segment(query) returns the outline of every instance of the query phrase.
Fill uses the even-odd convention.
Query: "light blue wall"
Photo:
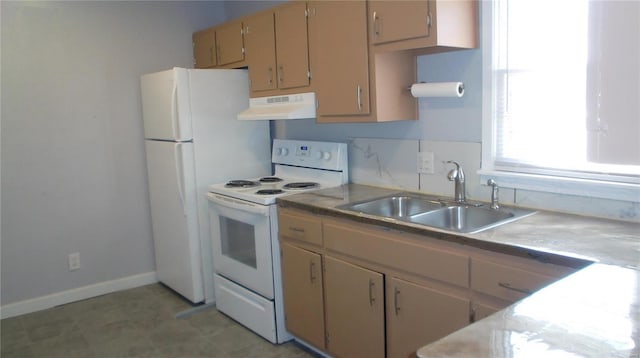
[[[224,7],[227,18],[229,20],[241,17],[245,15],[257,12],[261,10],[266,9],[286,2],[288,1],[266,0],[228,0],[224,2]]]
[[[226,19],[222,2],[173,2],[67,1],[61,2],[1,1],[2,126],[1,171],[2,210],[1,245],[1,303],[7,304],[155,271],[142,129],[139,75],[178,66],[192,67],[192,32]],[[67,254],[80,252],[81,269],[71,272],[67,268]]]

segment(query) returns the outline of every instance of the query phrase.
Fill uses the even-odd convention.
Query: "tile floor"
[[[282,345],[274,345],[212,308],[207,308],[192,314],[177,315],[193,308],[188,302],[160,284],[153,284],[81,301],[30,314],[0,320],[0,354],[1,358],[58,357],[72,358],[77,357],[228,357],[294,358],[315,357],[312,353],[293,341]]]

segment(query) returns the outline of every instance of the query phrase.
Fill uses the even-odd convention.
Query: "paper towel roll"
[[[461,82],[441,82],[439,83],[421,83],[413,84],[410,89],[412,96],[417,98],[420,97],[462,97],[464,93],[464,84]]]

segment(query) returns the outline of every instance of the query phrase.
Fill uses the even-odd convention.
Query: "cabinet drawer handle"
[[[375,299],[373,291],[374,291],[375,284],[373,280],[371,279],[369,279],[369,298],[370,306],[373,306],[375,302]]]
[[[362,106],[361,97],[362,89],[360,85],[357,85],[357,103],[358,111],[362,111]]]
[[[305,233],[305,229],[303,228],[293,227],[289,227],[289,230],[295,232],[301,233]]]
[[[532,291],[525,289],[513,287],[509,283],[505,283],[499,282],[498,285],[503,288],[521,293],[528,294],[532,294]]]
[[[378,21],[379,17],[378,19],[377,13],[375,10],[373,13],[373,20],[372,18],[374,30],[374,36],[377,38],[379,36],[380,32]]]
[[[397,288],[395,288],[394,291],[394,308],[395,314],[397,317],[400,310],[399,301],[400,290]]]
[[[283,67],[282,65],[278,67],[278,81],[279,83],[283,83]]]
[[[313,283],[316,279],[314,272],[315,274],[315,262],[311,261],[310,262],[309,268],[310,278],[310,282]]]
[[[431,13],[428,13],[426,21],[427,22],[427,26],[429,29],[432,25],[432,17]]]

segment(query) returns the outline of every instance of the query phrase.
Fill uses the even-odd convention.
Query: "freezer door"
[[[192,140],[191,108],[189,102],[189,82],[188,71],[183,68],[175,68],[171,70],[149,74],[141,76],[142,106],[145,138],[174,141],[187,141]]]
[[[156,266],[158,280],[193,302],[200,302],[204,300],[203,276],[201,266],[201,250],[198,229],[198,219],[195,184],[193,144],[146,140],[147,165]]]

